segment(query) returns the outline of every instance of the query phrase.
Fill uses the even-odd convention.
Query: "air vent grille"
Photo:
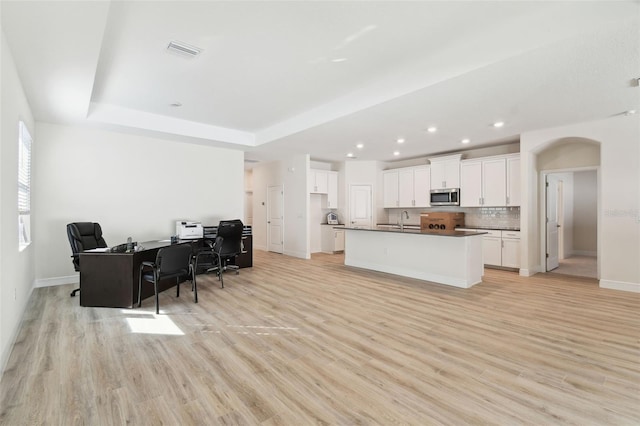
[[[179,41],[171,41],[167,47],[167,51],[179,54],[183,56],[194,57],[201,53],[202,49]]]

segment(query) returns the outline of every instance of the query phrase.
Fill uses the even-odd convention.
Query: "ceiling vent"
[[[167,51],[178,54],[182,56],[195,57],[201,53],[202,49],[179,41],[171,41],[167,47]]]

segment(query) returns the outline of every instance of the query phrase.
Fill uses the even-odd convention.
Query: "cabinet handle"
[[[399,206],[399,201],[396,201],[396,206]]]
[[[478,202],[480,206],[482,203],[482,198],[481,199],[480,197]]]
[[[501,240],[501,248],[504,248],[504,241]]]
[[[509,196],[507,196],[506,199],[506,204],[509,205],[510,201]]]
[[[412,206],[415,206],[415,200],[412,200]]]
[[[442,188],[446,188],[446,181],[442,181]]]

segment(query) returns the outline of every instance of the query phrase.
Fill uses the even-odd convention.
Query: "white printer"
[[[203,238],[203,228],[200,222],[190,221],[176,221],[176,234],[179,239],[192,239]]]

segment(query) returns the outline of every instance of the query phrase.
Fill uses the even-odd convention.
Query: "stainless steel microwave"
[[[430,206],[460,206],[460,188],[450,188],[448,189],[436,189],[430,191]]]

